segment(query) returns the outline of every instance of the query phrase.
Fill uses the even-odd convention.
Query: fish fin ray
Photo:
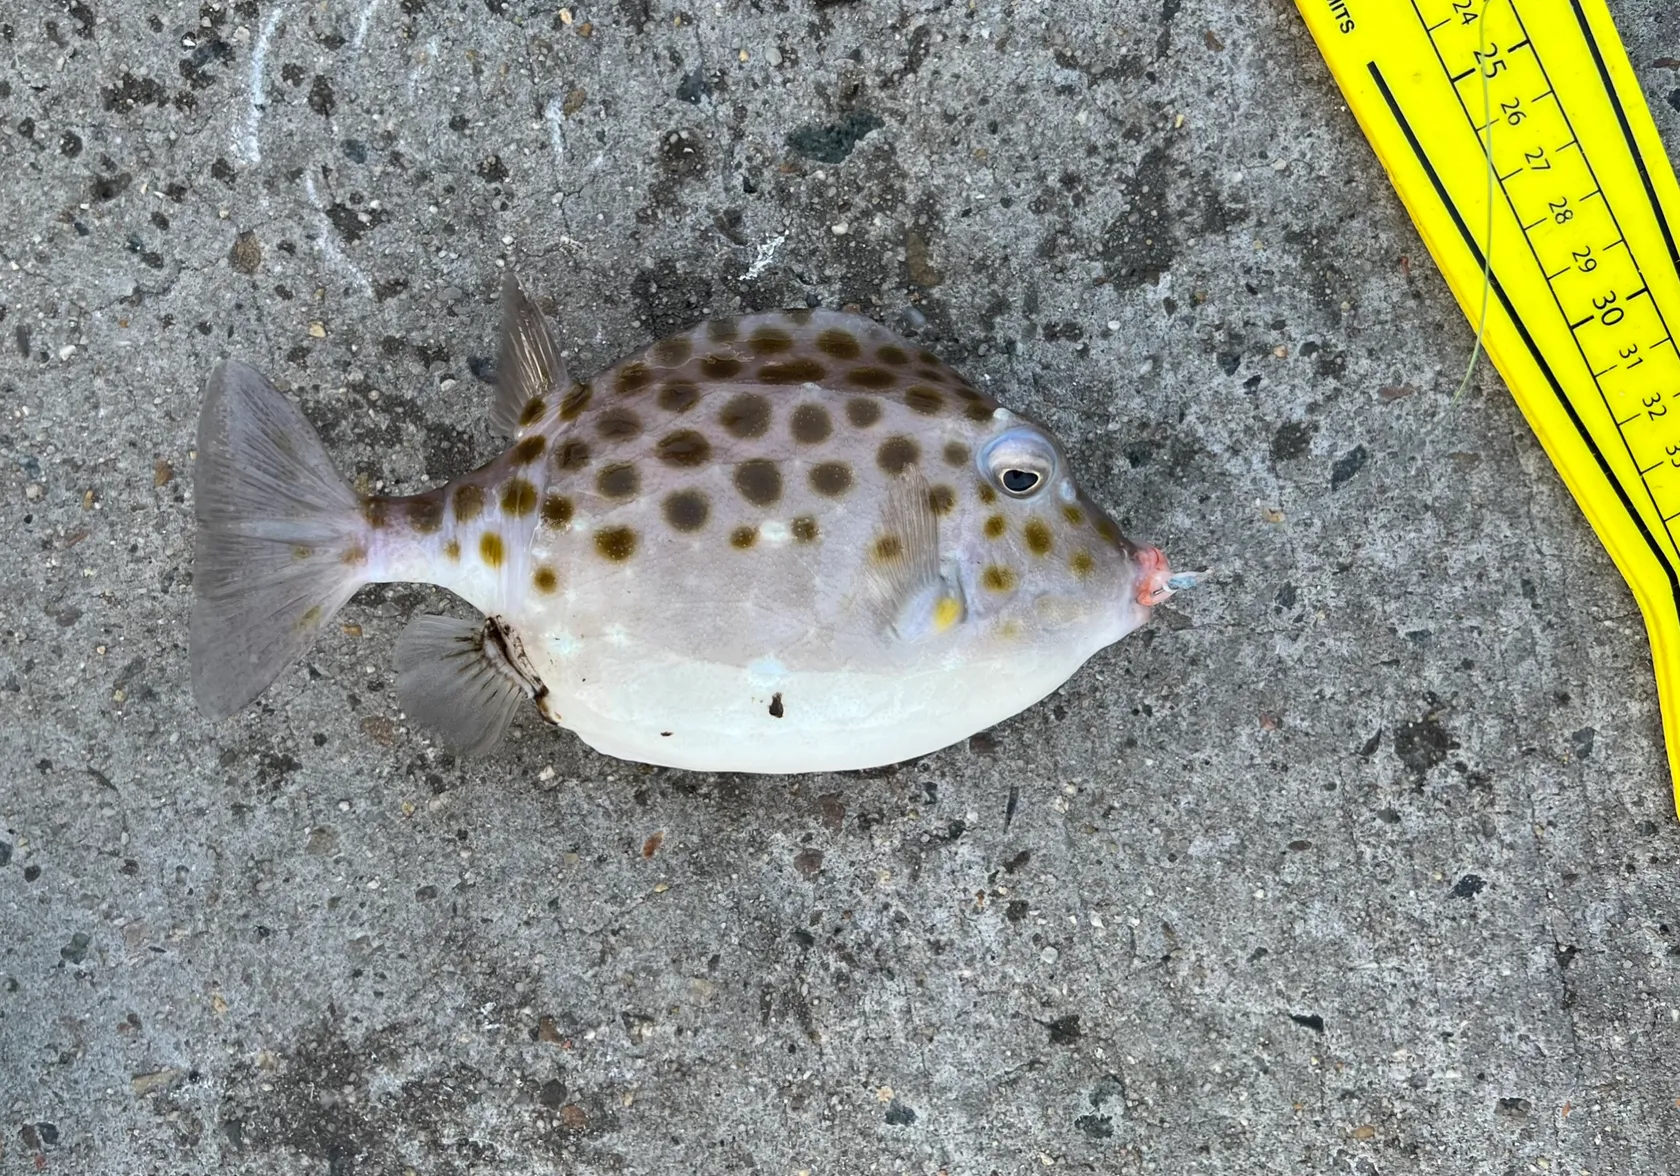
[[[946,630],[966,613],[960,593],[941,572],[938,521],[926,479],[916,467],[910,465],[890,481],[880,523],[866,555],[866,581],[879,618],[884,627],[899,639],[911,641]]]
[[[194,600],[189,629],[192,690],[202,712],[214,720],[231,715],[255,698],[308,649],[314,638],[363,582],[365,562],[346,558],[364,531],[357,497],[335,469],[306,417],[260,373],[237,360],[220,362],[207,381],[198,427],[193,491],[196,526],[194,557]]]
[[[569,384],[566,365],[547,322],[540,309],[512,273],[508,271],[503,282],[501,333],[497,366],[497,387],[489,413],[491,426],[503,436],[518,437],[525,431],[520,419],[534,397],[549,397]]]
[[[500,742],[521,701],[532,694],[530,685],[508,660],[496,621],[476,622],[435,615],[420,615],[405,628],[396,647],[398,697],[410,718],[435,731],[462,755],[475,756],[489,752]]]

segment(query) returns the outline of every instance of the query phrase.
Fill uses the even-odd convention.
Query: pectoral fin
[[[892,481],[879,525],[866,555],[870,590],[884,626],[899,639],[913,642],[948,631],[966,619],[966,604],[956,577],[942,570],[939,546],[938,522],[926,480],[914,467],[908,467]]]
[[[396,651],[398,667],[397,692],[409,717],[434,730],[464,756],[487,753],[501,740],[520,702],[537,691],[511,656],[503,629],[494,618],[480,623],[424,614],[411,621],[399,639]]]
[[[510,271],[504,278],[501,336],[497,368],[497,388],[490,412],[490,422],[497,431],[509,437],[519,436],[525,429],[553,410],[560,394],[569,384],[565,363],[539,307],[524,290]]]

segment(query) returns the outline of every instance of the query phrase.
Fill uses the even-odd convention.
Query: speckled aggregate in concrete
[[[950,1172],[1657,1173],[1680,1169],[1680,860],[1645,636],[1632,600],[1493,374],[1452,406],[1471,336],[1287,3],[608,3],[566,11],[521,0],[10,3],[0,17],[0,1173]],[[365,590],[303,665],[232,722],[200,720],[186,686],[192,431],[201,379],[224,353],[261,365],[300,400],[346,471],[405,492],[466,471],[496,451],[484,417],[502,263],[552,297],[583,372],[701,315],[819,302],[922,323],[921,338],[1065,436],[1084,481],[1137,535],[1218,573],[1043,704],[970,743],[888,771],[791,779],[699,776],[608,761],[531,722],[494,758],[460,765],[403,723],[390,690],[392,641],[430,589]],[[1663,0],[1613,4],[1663,134],[1680,147],[1680,36]]]

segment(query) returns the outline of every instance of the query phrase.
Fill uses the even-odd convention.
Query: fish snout
[[[1146,608],[1162,603],[1178,591],[1193,587],[1199,582],[1202,573],[1190,572],[1173,572],[1166,556],[1157,546],[1140,546],[1134,556],[1138,569],[1137,587],[1135,597],[1137,603]]]

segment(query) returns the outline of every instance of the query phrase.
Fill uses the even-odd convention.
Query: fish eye
[[[1015,498],[1028,498],[1039,492],[1055,478],[1059,463],[1059,455],[1053,442],[1036,428],[1015,427],[1006,431],[984,446],[979,455],[980,468],[989,481],[1006,495]]]

